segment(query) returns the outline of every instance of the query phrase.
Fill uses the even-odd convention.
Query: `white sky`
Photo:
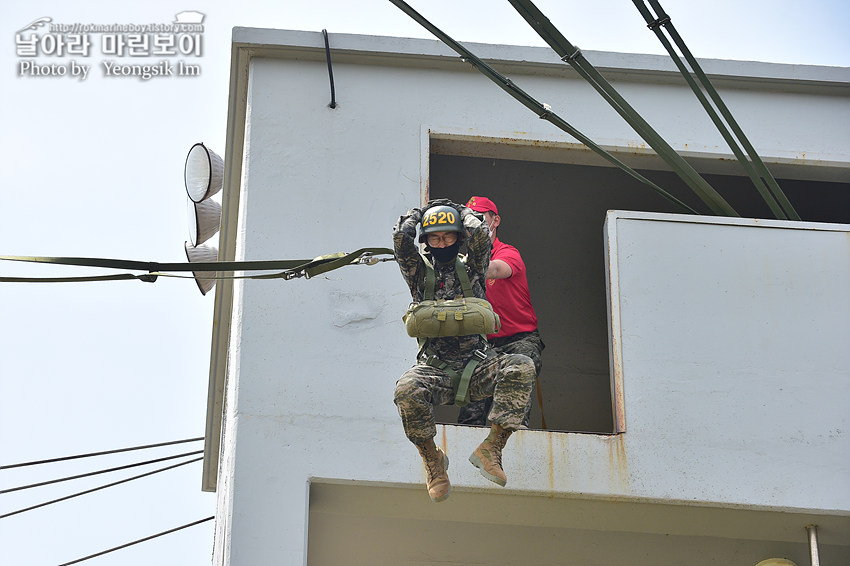
[[[188,148],[200,140],[222,155],[224,150],[231,27],[238,26],[365,34],[433,38],[388,1],[296,0],[181,3],[158,1],[38,1],[7,3],[0,10],[5,48],[0,48],[2,165],[0,172],[0,255],[105,257],[168,262],[184,260],[182,245],[187,236],[183,165]],[[202,297],[191,280],[161,279],[153,285],[136,281],[80,284],[0,284],[0,465],[203,436],[214,293]],[[3,564],[38,565],[69,561],[215,514],[215,495],[200,492],[202,466],[198,463],[1,520],[0,543]],[[662,4],[696,57],[850,67],[850,5],[844,0],[815,0],[805,3],[782,0],[663,0]],[[37,18],[51,17],[54,23],[121,24],[167,23],[184,9],[206,13],[203,56],[185,61],[202,67],[200,78],[104,78],[98,38],[90,56],[38,57],[38,63],[92,64],[88,79],[20,76],[14,33]],[[665,53],[629,0],[538,0],[537,5],[571,42],[586,50]],[[545,45],[505,0],[412,0],[413,7],[458,41]],[[210,563],[214,523],[210,522],[86,562],[96,564],[195,566]],[[0,472],[0,490],[201,448],[196,444]],[[0,514],[149,471],[166,463],[0,496]],[[91,275],[97,271],[0,262],[0,276]],[[121,64],[155,64],[163,58],[123,58]]]

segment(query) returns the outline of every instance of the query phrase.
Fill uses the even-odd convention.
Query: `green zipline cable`
[[[0,282],[84,282],[137,279],[148,282],[155,282],[158,276],[169,276],[165,271],[188,272],[195,272],[196,278],[205,279],[243,278],[250,279],[267,279],[278,278],[289,279],[302,276],[309,278],[343,266],[358,263],[364,263],[369,265],[388,260],[374,257],[380,255],[393,255],[394,251],[388,248],[362,248],[350,253],[337,253],[320,256],[312,260],[225,261],[219,262],[173,263],[147,262],[106,258],[16,256],[0,255],[1,260],[115,269],[146,270],[145,274],[122,274],[80,277],[35,278],[29,277],[0,277]],[[212,276],[198,276],[197,272],[222,272],[285,269],[285,271],[271,274],[226,277]]]
[[[720,117],[711,105],[698,85],[663,33],[660,28],[667,24],[662,20],[654,19],[642,0],[633,0],[634,4],[647,22],[648,26],[656,35],[671,57],[683,76],[734,154],[745,170],[758,191],[777,219],[788,219],[786,215],[752,165],[746,157],[736,141]]]
[[[65,277],[43,277],[39,278],[33,277],[0,277],[0,283],[63,283],[94,282],[128,280],[137,279],[146,282],[155,282],[159,273],[149,273],[144,275],[126,274],[121,274],[97,276]]]
[[[587,60],[578,48],[571,44],[530,0],[508,0],[517,11],[552,49],[594,87],[624,119],[692,189],[714,213],[726,216],[740,216],[727,201],[712,187],[649,125]]]
[[[0,255],[0,260],[48,263],[76,266],[95,267],[118,269],[141,270],[151,272],[184,271],[235,271],[291,269],[321,264],[337,259],[339,254],[330,254],[336,257],[322,256],[314,259],[286,260],[232,261],[167,263],[103,258],[77,257],[54,257],[14,256]],[[365,254],[394,254],[389,248],[363,248],[346,255]]]
[[[518,101],[537,114],[539,118],[546,120],[572,136],[590,149],[634,178],[650,187],[662,196],[688,212],[695,214],[700,213],[666,191],[597,145],[593,141],[542,104],[514,84],[510,79],[499,73],[478,57],[436,27],[402,0],[388,0],[460,55],[462,59],[470,64]]]
[[[758,181],[750,173],[749,162],[737,153],[735,154],[744,166],[759,191],[773,211],[772,200],[777,201],[784,214],[778,218],[786,217],[796,221],[801,219],[799,215],[734,118],[709,79],[676,30],[670,19],[657,0],[648,0],[658,16],[654,19],[641,0],[632,1],[644,17],[648,25],[655,33],[697,95],[706,110],[712,115],[713,111],[704,98],[699,88],[694,85],[690,74],[681,62],[678,56],[659,28],[663,27],[670,35],[704,88],[748,154],[760,177]],[[764,190],[765,184],[771,193],[770,197],[766,196]],[[735,152],[735,148],[730,142],[730,148]]]

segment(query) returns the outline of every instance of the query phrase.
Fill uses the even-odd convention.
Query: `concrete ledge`
[[[329,40],[333,60],[376,64],[375,59],[385,59],[385,64],[427,67],[453,66],[472,70],[454,51],[438,40],[345,34],[331,34]],[[707,75],[724,86],[758,83],[770,83],[774,89],[780,83],[788,89],[835,87],[842,92],[850,88],[850,68],[709,59],[699,59]],[[251,49],[256,56],[314,60],[325,59],[324,41],[321,32],[234,27],[233,44]],[[538,47],[466,43],[460,42],[474,54],[506,71],[526,74],[578,76],[549,47]],[[661,77],[684,83],[672,60],[668,56],[594,51],[583,51],[584,56],[610,79],[652,80],[657,83]]]

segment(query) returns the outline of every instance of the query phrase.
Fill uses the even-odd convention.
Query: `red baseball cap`
[[[467,207],[477,212],[491,212],[498,216],[498,210],[494,202],[487,197],[477,196],[472,196],[466,204]]]

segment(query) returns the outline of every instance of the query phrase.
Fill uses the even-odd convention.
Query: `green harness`
[[[431,338],[441,336],[457,336],[479,334],[486,340],[487,333],[496,333],[500,325],[498,316],[487,301],[474,296],[465,265],[460,258],[456,258],[455,270],[460,281],[464,299],[433,301],[436,288],[436,276],[434,268],[428,260],[423,258],[426,268],[426,277],[423,302],[409,308],[404,318],[409,334],[417,337],[420,348],[417,357],[427,353],[425,364],[445,372],[450,376],[456,405],[462,407],[469,403],[469,383],[474,370],[484,361],[496,354],[489,346],[484,351],[476,350],[460,374],[446,362],[439,359],[429,346]],[[436,327],[429,323],[414,325],[416,318],[422,319],[437,320]],[[424,328],[430,329],[425,336],[411,333]],[[476,330],[469,332],[470,327]]]

